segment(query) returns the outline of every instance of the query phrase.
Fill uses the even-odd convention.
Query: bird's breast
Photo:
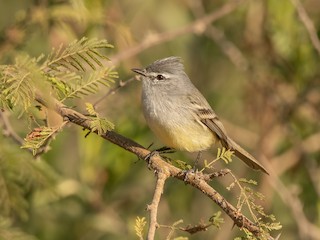
[[[200,151],[209,148],[215,141],[215,137],[209,129],[199,121],[198,122],[193,113],[190,109],[185,107],[183,101],[180,102],[176,99],[169,96],[158,98],[154,96],[144,96],[142,99],[143,110],[145,118],[149,126],[155,134],[166,146],[181,150],[192,152]]]

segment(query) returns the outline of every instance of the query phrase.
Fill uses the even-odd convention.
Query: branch
[[[244,71],[248,70],[249,66],[249,65],[248,61],[240,50],[234,43],[228,40],[223,31],[219,29],[212,25],[208,25],[206,29],[204,34],[208,37],[212,39],[221,49],[222,51],[229,59],[239,70]],[[196,17],[203,17],[205,14],[205,10],[202,1],[196,1],[190,0],[186,2],[190,5],[190,9]]]
[[[3,123],[3,134],[4,136],[12,138],[19,146],[23,145],[23,139],[16,133],[12,127],[7,115],[7,114],[4,110],[0,110],[0,117]]]
[[[154,155],[148,159],[149,168],[158,173],[163,173],[167,174],[171,177],[173,177],[191,185],[201,191],[217,204],[234,222],[239,228],[244,228],[251,232],[254,235],[258,237],[265,236],[266,233],[240,212],[221,195],[206,182],[207,177],[206,174],[200,173],[190,173],[186,175],[184,171],[166,162],[158,155]],[[46,100],[38,94],[36,94],[36,101],[48,108],[51,108],[59,114],[66,120],[91,131],[90,124],[90,120],[82,114],[74,110],[67,107],[56,100],[50,101]],[[151,152],[132,140],[125,137],[113,131],[109,131],[104,134],[100,135],[103,138],[134,154],[141,159],[145,159]],[[273,240],[274,238],[268,235],[267,240]],[[93,132],[97,134],[97,131]]]
[[[313,23],[307,13],[300,0],[291,0],[292,3],[296,9],[297,12],[301,22],[303,23],[308,33],[310,39],[314,47],[320,56],[320,43],[319,39],[317,35],[317,32]]]
[[[141,43],[131,48],[127,49],[114,56],[110,58],[113,65],[117,65],[121,61],[136,55],[141,52],[153,46],[161,44],[169,41],[183,35],[188,34],[194,33],[195,34],[199,34],[205,31],[208,26],[213,22],[221,18],[237,9],[239,5],[245,2],[245,0],[233,0],[228,2],[217,10],[203,17],[196,20],[190,24],[186,26],[171,31],[155,34],[150,35],[145,38]]]
[[[268,161],[264,161],[267,165],[268,169],[270,169],[270,174],[268,179],[270,183],[277,192],[281,198],[283,202],[287,204],[291,211],[294,219],[297,219],[297,225],[299,234],[302,239],[309,239],[320,240],[320,228],[315,224],[310,222],[307,218],[303,210],[303,205],[300,200],[298,196],[290,191],[288,189],[283,183],[276,172],[276,168],[272,164],[272,163]]]
[[[166,180],[169,176],[168,172],[161,171],[156,173],[157,177],[157,181],[155,190],[153,198],[151,205],[149,205],[147,209],[150,211],[150,218],[149,229],[148,233],[147,240],[153,240],[155,235],[155,231],[158,226],[157,219],[157,213],[160,200],[162,194],[164,189],[164,185]]]

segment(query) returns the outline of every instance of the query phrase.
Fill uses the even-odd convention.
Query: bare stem
[[[148,234],[147,239],[149,240],[153,240],[155,235],[155,231],[158,226],[157,217],[158,208],[160,200],[162,194],[164,189],[164,185],[166,180],[169,176],[169,174],[162,171],[161,171],[156,174],[157,176],[157,180],[153,198],[152,202],[149,206],[148,204],[148,209],[150,212],[150,220]]]
[[[7,115],[7,112],[3,111],[0,110],[0,119],[2,120],[3,126],[3,134],[8,137],[12,138],[19,146],[23,145],[24,140],[16,133],[12,127]]]
[[[123,81],[120,79],[117,85],[111,89],[104,95],[93,104],[93,105],[97,110],[97,107],[103,100],[109,96],[114,94],[121,88],[132,82],[137,79],[134,77],[131,78],[125,81]]]

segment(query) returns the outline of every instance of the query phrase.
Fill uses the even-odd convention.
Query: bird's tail
[[[246,164],[253,169],[258,170],[260,170],[267,174],[269,174],[265,168],[250,154],[229,137],[228,136],[227,145],[229,146],[223,146],[228,148],[233,151],[234,151],[234,154]]]

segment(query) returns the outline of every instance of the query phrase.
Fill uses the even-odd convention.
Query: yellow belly
[[[216,138],[212,132],[205,126],[197,122],[192,122],[192,124],[186,125],[184,123],[183,127],[179,125],[170,125],[166,124],[166,126],[161,125],[155,122],[151,123],[149,121],[149,126],[165,145],[176,149],[190,152],[194,152],[201,151],[207,149],[215,143]]]

